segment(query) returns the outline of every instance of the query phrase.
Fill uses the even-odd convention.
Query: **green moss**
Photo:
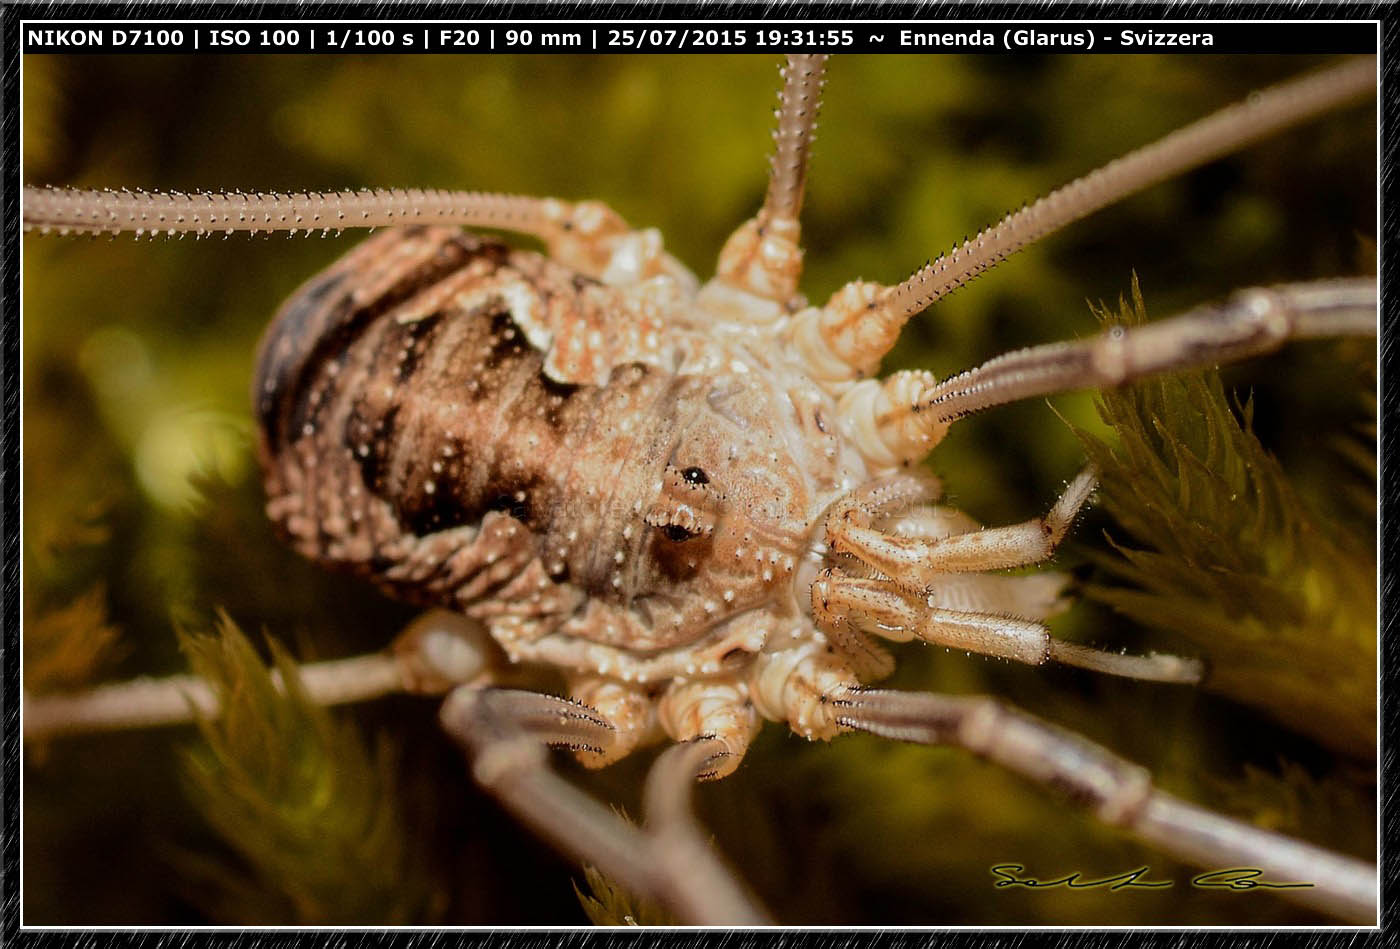
[[[105,586],[99,582],[65,606],[31,615],[25,626],[24,673],[25,691],[30,694],[76,689],[91,684],[124,650],[120,629],[110,623]]]
[[[1252,403],[1231,405],[1216,371],[1177,373],[1100,394],[1099,413],[1117,435],[1116,444],[1080,433],[1086,452],[1102,471],[1101,503],[1128,537],[1094,558],[1107,579],[1088,588],[1088,595],[1146,626],[1169,631],[1189,640],[1211,665],[1206,687],[1261,709],[1323,743],[1354,754],[1369,755],[1375,741],[1375,555],[1371,537],[1338,521],[1318,518],[1251,431]],[[1131,305],[1123,304],[1118,315],[1099,311],[1105,321],[1137,324],[1147,319],[1141,293],[1134,281]],[[1351,486],[1364,491],[1367,482],[1358,477]]]
[[[373,922],[385,924],[424,922],[432,905],[432,890],[407,838],[394,792],[397,758],[387,737],[367,749],[354,724],[337,720],[305,695],[295,661],[274,641],[269,641],[278,683],[247,639],[227,617],[221,617],[216,634],[181,637],[194,671],[214,685],[222,714],[197,722],[205,744],[189,749],[184,762],[186,785],[197,808],[239,860],[231,865],[203,856],[187,855],[181,860],[191,891],[202,894],[215,918],[269,924],[330,925]]]
[[[648,901],[639,899],[617,885],[594,867],[586,865],[583,869],[588,893],[574,884],[578,899],[589,919],[594,925],[607,926],[668,926],[676,924],[676,920],[668,913]]]

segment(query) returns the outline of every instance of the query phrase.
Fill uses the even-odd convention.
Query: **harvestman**
[[[314,699],[332,705],[403,691],[446,695],[440,720],[473,757],[475,778],[559,847],[694,923],[756,923],[766,916],[706,844],[688,812],[690,782],[732,773],[764,717],[816,739],[858,729],[908,742],[957,745],[1067,793],[1101,818],[1188,862],[1258,866],[1272,877],[1317,881],[1287,895],[1341,917],[1371,920],[1377,911],[1374,867],[1203,810],[1153,788],[1148,773],[1098,746],[988,698],[868,690],[894,663],[876,639],[919,640],[1036,665],[1050,660],[1137,679],[1198,682],[1200,664],[1168,655],[1122,656],[1052,639],[1043,621],[1059,607],[1060,576],[1003,577],[992,572],[1049,559],[1096,485],[1093,470],[1081,472],[1043,518],[986,530],[937,501],[938,484],[914,471],[956,420],[1000,404],[1263,354],[1294,338],[1375,333],[1375,283],[1366,279],[1257,288],[1153,324],[1006,354],[944,381],[914,370],[874,377],[907,320],[1020,248],[1130,194],[1373,91],[1375,62],[1367,57],[1276,86],[1123,157],[1008,216],[893,287],[855,281],[817,308],[800,297],[799,213],[826,56],[790,56],[784,73],[769,185],[762,208],[725,243],[715,278],[702,286],[662,248],[655,231],[633,231],[605,205],[478,193],[405,191],[283,195],[133,193],[24,189],[25,229],[79,234],[219,232],[415,225],[378,235],[303,287],[283,308],[264,341],[256,390],[271,517],[303,554],[359,571],[409,599],[461,611],[429,611],[387,653],[306,665],[301,672]],[[479,463],[477,495],[414,467],[441,432],[395,428],[394,417],[442,407],[444,396],[384,392],[394,406],[371,404],[368,386],[435,351],[417,337],[447,322],[472,360],[444,363],[463,385],[489,377],[521,383],[517,404],[551,413],[560,458],[582,453],[462,524],[431,520],[499,493],[506,461]],[[177,722],[218,706],[207,683],[181,676],[25,700],[25,737]],[[645,830],[624,822],[548,768],[545,745],[566,745],[595,767],[667,737],[677,743],[659,755],[645,786]],[[503,650],[511,661],[549,664],[565,672],[571,699],[491,686],[491,657]],[[511,230],[543,239],[549,260],[461,236],[460,225]],[[581,402],[621,439],[587,451],[568,411]],[[667,408],[667,425],[631,411],[649,399]],[[489,445],[491,458],[520,455],[527,446]],[[339,364],[323,347],[349,333]],[[591,471],[588,451],[614,454]]]

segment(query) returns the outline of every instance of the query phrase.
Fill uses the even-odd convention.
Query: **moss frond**
[[[103,668],[120,657],[128,649],[121,641],[121,630],[108,619],[106,584],[98,582],[65,606],[43,612],[26,623],[24,649],[24,685],[26,692],[35,694],[77,688],[92,682]]]
[[[1099,415],[1117,434],[1116,445],[1076,431],[1102,475],[1100,502],[1131,540],[1109,539],[1114,552],[1094,558],[1109,581],[1088,587],[1087,594],[1148,627],[1171,631],[1190,640],[1212,664],[1208,687],[1266,711],[1283,722],[1335,748],[1365,755],[1374,744],[1375,686],[1375,563],[1370,539],[1351,535],[1342,523],[1318,518],[1297,494],[1283,470],[1250,430],[1252,404],[1230,402],[1216,371],[1195,371],[1163,376],[1100,394]],[[1131,303],[1120,301],[1119,312],[1097,311],[1105,322],[1139,323],[1147,319],[1141,292],[1134,278]]]
[[[266,923],[331,924],[423,922],[433,893],[413,856],[395,801],[396,754],[384,739],[369,750],[352,723],[338,721],[306,696],[293,658],[274,641],[268,641],[274,666],[286,687],[280,688],[252,645],[228,617],[221,615],[216,634],[181,636],[193,669],[212,684],[221,700],[222,715],[197,722],[205,744],[185,752],[182,770],[191,799],[209,824],[241,859],[237,870],[202,858],[184,860],[184,869],[218,894],[217,916]]]
[[[587,893],[574,882],[574,889],[580,904],[592,923],[599,926],[673,926],[678,923],[670,914],[650,901],[636,897],[613,882],[594,866],[584,866],[585,881],[588,889]]]

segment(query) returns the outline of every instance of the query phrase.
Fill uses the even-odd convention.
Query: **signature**
[[[1234,890],[1247,890],[1257,888],[1303,888],[1315,886],[1310,882],[1277,883],[1258,879],[1264,871],[1256,868],[1231,868],[1199,874],[1191,880],[1192,885],[1202,888],[1224,888]]]
[[[995,888],[1022,887],[1030,889],[1045,889],[1061,887],[1069,889],[1083,889],[1106,888],[1112,891],[1135,888],[1167,888],[1176,885],[1172,880],[1145,880],[1151,869],[1145,866],[1114,875],[1089,880],[1079,871],[1051,880],[1042,880],[1026,875],[1026,866],[1019,864],[999,864],[989,869],[996,878]],[[1264,872],[1261,868],[1238,867],[1208,871],[1191,878],[1191,885],[1202,889],[1226,889],[1235,891],[1311,887],[1315,885],[1310,882],[1296,882],[1280,883],[1260,879]]]

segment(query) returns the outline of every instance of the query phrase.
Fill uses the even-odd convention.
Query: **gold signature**
[[[1151,868],[1144,866],[1122,873],[1095,879],[1087,879],[1079,871],[1051,880],[1042,880],[1026,875],[1026,866],[1019,864],[1001,864],[989,868],[996,879],[995,888],[1022,887],[1033,889],[1065,888],[1070,889],[1106,888],[1113,891],[1134,888],[1154,889],[1172,887],[1176,883],[1171,880],[1144,880]],[[1276,882],[1260,879],[1264,872],[1261,868],[1236,867],[1206,871],[1191,878],[1191,885],[1202,889],[1225,889],[1235,891],[1313,887],[1313,882]]]

